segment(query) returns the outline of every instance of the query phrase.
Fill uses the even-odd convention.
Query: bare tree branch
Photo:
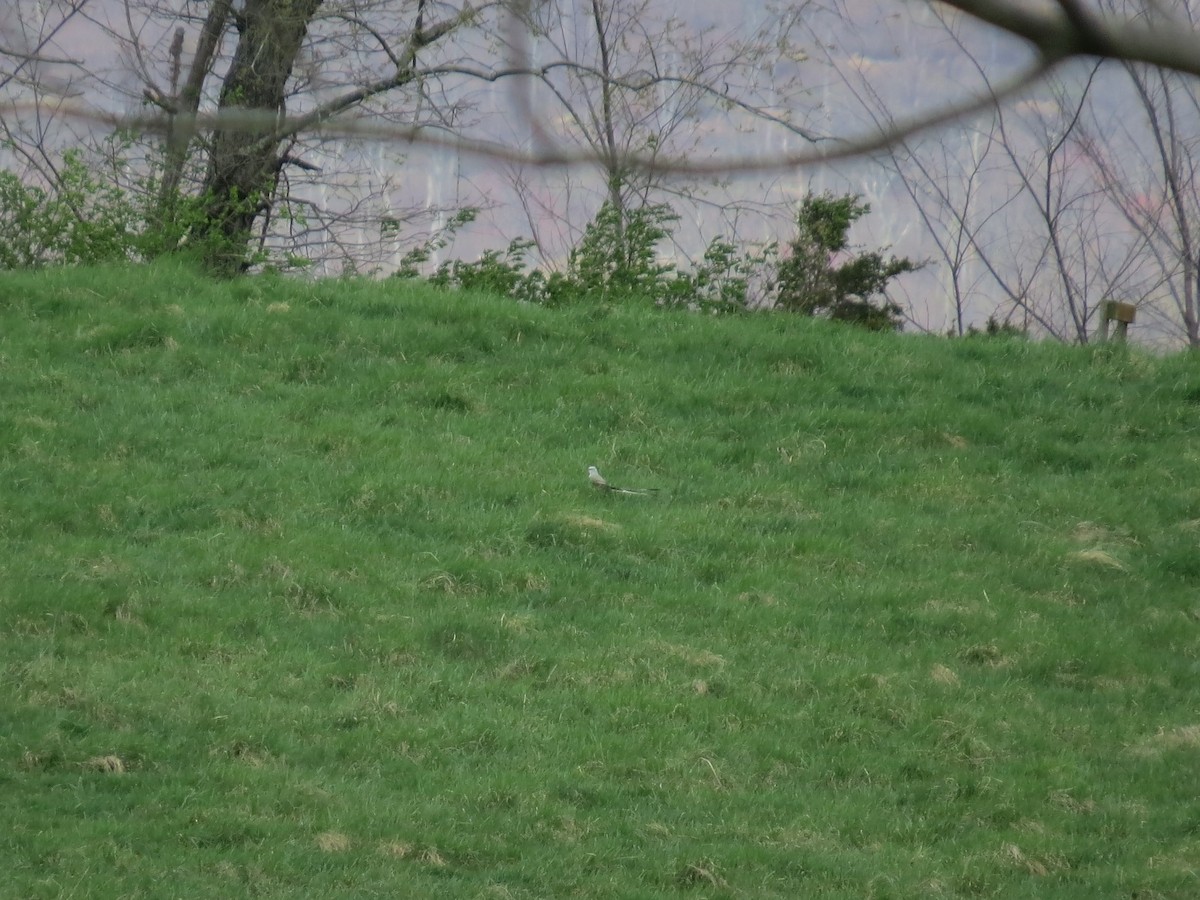
[[[1073,0],[1058,0],[1057,5],[1046,5],[1036,8],[1021,2],[1006,0],[937,0],[972,17],[1025,40],[1034,46],[1044,62],[1051,65],[1075,56],[1091,56],[1146,63],[1200,76],[1200,36],[1188,23],[1156,22],[1104,12],[1089,12]]]
[[[78,67],[83,63],[78,59],[54,57],[38,52],[24,52],[11,47],[0,45],[0,56],[8,56],[26,63],[39,63],[63,65],[69,65]]]
[[[234,131],[259,132],[264,125],[279,124],[279,136],[311,129],[327,137],[342,137],[386,141],[403,141],[511,163],[544,166],[595,164],[603,159],[593,151],[558,147],[528,149],[497,141],[431,132],[420,126],[403,126],[369,121],[361,117],[352,121],[330,121],[360,101],[402,84],[403,80],[388,78],[356,90],[324,106],[320,111],[281,120],[277,114],[253,110],[228,110],[217,113],[197,113],[194,127],[203,130],[218,128]],[[707,176],[761,172],[772,173],[867,155],[882,150],[899,140],[982,111],[1038,81],[1049,69],[1039,62],[987,95],[976,97],[920,117],[900,121],[883,131],[842,139],[832,138],[819,150],[768,155],[716,155],[702,162],[680,155],[631,152],[626,161],[633,168],[679,175]],[[113,128],[124,127],[161,134],[167,127],[160,116],[115,114],[81,104],[62,104],[60,114]],[[0,105],[0,114],[31,110],[32,104],[16,101]],[[528,74],[522,69],[477,74],[489,79]],[[468,71],[464,67],[451,66],[429,70],[428,76]]]
[[[44,51],[52,45],[64,27],[87,6],[90,0],[72,0],[61,12],[59,20],[48,30],[41,35],[35,46],[23,52],[0,47],[0,56],[10,56],[20,61],[10,72],[0,74],[0,90],[8,85],[29,65],[35,63],[62,63],[74,66],[80,65],[74,60],[67,60],[46,56]]]
[[[628,161],[633,167],[700,176],[728,173],[778,171],[874,153],[915,134],[976,113],[1038,81],[1057,63],[1074,56],[1091,55],[1146,63],[1200,76],[1200,35],[1189,24],[1088,11],[1072,0],[1037,7],[1007,0],[937,0],[942,4],[1029,42],[1038,52],[1038,60],[987,96],[970,97],[910,119],[898,121],[883,130],[832,141],[818,149],[772,156],[726,155],[701,162],[658,154],[633,154]],[[318,126],[325,134],[381,140],[416,141],[464,153],[524,164],[547,165],[593,164],[599,160],[594,152],[552,147],[529,150],[489,140],[430,134],[418,128],[358,121],[333,125],[329,120],[369,98],[410,82],[414,76],[399,67],[394,75],[360,87],[308,113],[281,123],[280,137]],[[163,131],[161,120],[146,116],[118,116],[80,104],[64,104],[58,112],[89,122]],[[502,4],[497,0],[473,8],[468,5],[456,16],[416,32],[398,60],[412,59],[418,49],[436,40],[469,16]],[[197,117],[196,127],[258,130],[266,120],[278,121],[275,112],[238,111]],[[546,68],[517,65],[497,70],[470,70],[466,67],[447,67],[422,73],[423,77],[467,73],[493,81],[521,74],[541,73]],[[29,111],[25,102],[11,101],[0,106],[2,113]],[[81,9],[88,0],[74,0],[73,10]]]

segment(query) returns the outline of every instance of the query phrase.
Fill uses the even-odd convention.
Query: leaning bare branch
[[[34,63],[68,65],[79,67],[84,64],[81,60],[69,58],[49,56],[43,53],[35,52],[25,52],[0,44],[0,56],[11,57],[26,63]]]
[[[1050,65],[1075,56],[1092,56],[1144,63],[1200,76],[1200,36],[1188,24],[1158,21],[1154,23],[1108,13],[1085,11],[1074,0],[1058,0],[1057,5],[1035,8],[1008,0],[938,0],[972,17],[1023,39],[1036,47],[1042,59]]]
[[[432,132],[424,128],[382,124],[363,117],[333,120],[338,113],[399,83],[393,77],[361,88],[310,113],[281,120],[276,112],[231,109],[189,117],[195,130],[217,129],[261,134],[264,128],[274,128],[275,136],[287,136],[314,129],[325,137],[343,137],[382,141],[403,141],[516,164],[547,166],[591,165],[603,161],[598,154],[585,149],[554,146],[533,150],[492,141]],[[743,173],[776,172],[872,154],[926,129],[935,128],[984,109],[1032,84],[1045,74],[1048,66],[1039,62],[1007,83],[983,95],[915,119],[900,122],[880,131],[826,144],[819,149],[789,154],[712,156],[702,162],[665,154],[631,153],[626,163],[632,168],[688,176],[728,175],[731,171]],[[129,128],[150,132],[165,132],[168,123],[160,116],[120,115],[77,104],[62,104],[56,107],[57,114],[114,128]],[[0,105],[0,115],[31,111],[33,104],[16,102]]]

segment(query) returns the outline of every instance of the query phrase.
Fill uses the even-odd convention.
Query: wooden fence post
[[[1107,342],[1109,338],[1109,322],[1116,322],[1115,340],[1122,343],[1126,341],[1128,326],[1135,321],[1136,307],[1131,304],[1114,301],[1104,301],[1103,308],[1101,335],[1101,342]]]

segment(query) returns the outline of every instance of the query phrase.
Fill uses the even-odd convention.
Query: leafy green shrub
[[[46,192],[40,188],[27,186],[12,171],[0,171],[0,269],[12,269],[29,268],[40,264],[47,254],[46,241],[43,231],[45,221],[41,213],[46,201]]]
[[[526,255],[535,243],[526,239],[514,239],[504,251],[488,250],[475,263],[456,260],[443,262],[429,280],[435,286],[487,292],[530,302],[546,302],[546,279],[539,271],[527,271]]]
[[[119,135],[109,140],[107,161],[115,171],[105,171],[77,149],[65,151],[56,167],[56,182],[48,186],[28,184],[12,171],[0,170],[0,269],[37,268],[52,265],[87,265],[132,260],[148,260],[186,247],[193,232],[202,232],[204,208],[200,198],[177,198],[168,212],[156,208],[156,181],[153,167],[131,188],[123,186],[120,170],[127,166],[125,155],[133,144]]]
[[[782,308],[809,315],[825,315],[833,319],[847,321],[875,330],[896,330],[902,325],[900,307],[886,298],[886,286],[897,275],[917,270],[920,266],[908,258],[886,257],[879,251],[849,254],[848,231],[853,224],[871,209],[859,196],[807,195],[797,215],[797,235],[789,244],[790,253],[778,266],[777,304]]]
[[[571,251],[565,271],[547,274],[529,267],[528,256],[535,243],[521,238],[511,242],[506,250],[489,250],[474,262],[455,260],[442,263],[428,280],[441,287],[481,290],[549,306],[572,302],[606,303],[633,300],[674,308],[720,313],[767,307],[847,321],[876,330],[899,328],[901,308],[886,299],[885,289],[892,278],[919,268],[913,261],[875,252],[849,254],[847,234],[851,225],[870,210],[857,196],[810,195],[803,202],[797,216],[798,233],[783,260],[775,242],[751,252],[720,236],[710,242],[701,259],[688,271],[658,260],[657,249],[679,217],[664,203],[623,211],[606,202],[586,228],[577,246]],[[462,210],[435,236],[408,253],[396,277],[419,277],[421,267],[450,242],[458,227],[474,220],[476,210]]]
[[[478,214],[478,209],[471,207],[461,208],[434,234],[405,253],[397,270],[391,276],[395,278],[414,279],[422,277],[422,267],[428,263],[436,253],[450,245],[458,231],[464,226],[474,221]],[[381,223],[381,235],[386,237],[399,231],[401,222],[388,218]]]
[[[777,245],[772,242],[756,253],[738,247],[723,237],[717,237],[710,242],[701,259],[691,271],[678,270],[671,284],[670,303],[695,311],[703,311],[715,314],[745,311],[761,304],[761,297],[770,292],[777,263]]]
[[[139,214],[135,205],[120,187],[102,180],[88,168],[80,151],[68,150],[58,166],[58,182],[49,189],[26,184],[11,171],[0,172],[0,267],[7,269],[31,268],[54,264],[83,265],[127,259],[135,256],[139,231]]]
[[[528,252],[536,245],[528,239],[514,239],[505,251],[488,250],[475,262],[456,260],[443,262],[427,280],[440,287],[487,291],[529,302],[554,305],[577,301],[604,302],[634,298],[663,301],[671,296],[673,267],[656,261],[656,247],[669,233],[666,226],[678,218],[667,206],[649,206],[623,215],[606,203],[585,230],[579,245],[572,250],[565,272],[546,273],[528,267]],[[461,209],[437,234],[408,252],[393,277],[415,278],[437,251],[449,245],[459,227],[475,219],[476,209]]]
[[[983,329],[970,324],[964,336],[971,337],[1016,338],[1027,338],[1029,334],[1023,329],[1010,323],[997,320],[994,315],[990,315],[987,320]],[[953,337],[953,332],[949,335]]]
[[[579,244],[571,252],[566,275],[582,299],[607,301],[640,298],[656,301],[668,299],[673,292],[669,281],[675,267],[658,262],[656,249],[659,243],[670,235],[669,226],[678,220],[678,216],[666,204],[654,204],[631,210],[620,210],[607,200],[584,232]]]

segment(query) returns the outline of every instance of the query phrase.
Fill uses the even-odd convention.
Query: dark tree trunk
[[[220,113],[248,112],[251,118],[214,133],[205,184],[210,260],[217,270],[231,274],[242,268],[255,219],[269,206],[277,169],[281,162],[279,125],[284,115],[286,86],[311,21],[323,0],[247,0],[243,11],[236,19],[240,37],[229,71],[224,80],[219,103]]]
[[[160,185],[158,203],[163,226],[173,225],[173,212],[177,204],[194,132],[194,118],[198,111],[204,85],[232,10],[232,0],[214,0],[204,23],[187,79],[177,96],[173,96],[162,181]]]

